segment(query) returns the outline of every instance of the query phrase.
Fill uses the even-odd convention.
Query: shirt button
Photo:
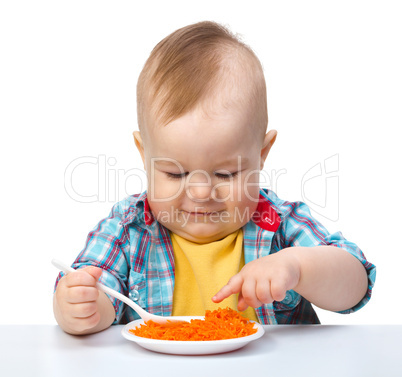
[[[282,301],[282,303],[286,304],[290,304],[292,301],[292,297],[291,293],[287,292],[285,297]]]
[[[138,287],[139,286],[135,286],[133,290],[129,292],[129,296],[131,300],[135,301],[135,302],[139,300],[140,296],[138,290],[137,291]]]

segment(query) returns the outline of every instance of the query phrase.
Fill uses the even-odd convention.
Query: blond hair
[[[265,79],[260,62],[252,50],[242,42],[226,28],[214,22],[206,21],[190,25],[177,30],[158,43],[152,51],[139,77],[137,88],[137,104],[138,124],[141,131],[149,122],[150,116],[159,123],[165,125],[189,111],[194,109],[197,104],[214,95],[217,89],[230,87],[233,93],[237,93],[237,98],[244,97],[247,106],[252,106],[255,117],[254,122],[265,133],[268,121]]]

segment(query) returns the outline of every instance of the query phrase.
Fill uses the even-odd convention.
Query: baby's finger
[[[87,302],[92,302],[97,300],[99,296],[99,292],[97,288],[95,287],[81,286],[78,286],[74,287],[68,288],[65,298],[68,303],[75,304]]]
[[[246,310],[248,307],[249,306],[245,301],[240,291],[238,298],[238,303],[237,307],[238,311],[242,312]]]
[[[75,271],[70,273],[65,277],[66,285],[67,287],[84,286],[95,286],[98,280],[102,273],[102,269],[95,267],[87,267]]]
[[[244,281],[244,282],[241,289],[241,295],[247,305],[256,308],[262,305],[262,304],[258,299],[256,295],[256,281],[253,279],[248,279]]]
[[[88,317],[84,318],[80,318],[72,317],[66,322],[70,325],[69,326],[75,329],[75,331],[81,332],[94,327],[100,322],[100,313],[97,311],[92,315]]]
[[[256,295],[259,301],[264,304],[272,303],[274,300],[271,295],[270,282],[267,280],[258,280],[256,286]]]
[[[70,307],[70,313],[72,317],[77,318],[87,318],[93,315],[97,312],[98,307],[96,302],[85,302],[87,303],[72,304]]]
[[[222,301],[233,294],[239,293],[241,290],[243,282],[243,278],[238,274],[236,274],[230,279],[228,283],[224,286],[213,296],[212,301],[216,303],[218,303]]]
[[[271,282],[271,287],[270,289],[273,300],[277,301],[281,301],[285,298],[287,289],[286,288],[286,283],[284,280],[276,279]]]

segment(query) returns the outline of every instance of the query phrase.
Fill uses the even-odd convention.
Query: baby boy
[[[273,130],[267,131],[268,118],[265,80],[261,64],[251,49],[221,25],[211,22],[201,22],[178,30],[161,41],[153,50],[140,75],[137,87],[138,120],[139,132],[134,132],[134,141],[141,155],[148,178],[148,191],[127,198],[115,204],[109,216],[103,220],[89,233],[85,247],[72,265],[79,271],[58,278],[54,298],[54,311],[57,322],[69,334],[87,334],[102,330],[114,323],[122,323],[138,318],[135,312],[118,301],[97,290],[95,286],[98,280],[130,297],[146,310],[159,315],[205,315],[205,310],[228,306],[263,324],[299,324],[320,323],[311,304],[327,310],[348,313],[358,310],[368,302],[375,279],[375,266],[368,262],[357,245],[345,239],[340,232],[331,234],[313,218],[304,203],[282,201],[270,190],[259,188],[259,175],[278,134]]]

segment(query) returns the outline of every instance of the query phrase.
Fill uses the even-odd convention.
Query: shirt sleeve
[[[356,244],[345,239],[341,232],[330,234],[322,224],[312,217],[308,206],[302,202],[295,202],[291,203],[287,202],[283,205],[285,209],[281,224],[277,232],[274,248],[278,250],[288,247],[308,247],[324,245],[336,246],[345,250],[358,259],[366,269],[368,280],[368,288],[366,294],[360,302],[352,308],[337,312],[344,314],[352,313],[362,308],[368,302],[371,297],[376,275],[376,268],[372,263],[368,262],[360,248]]]
[[[88,235],[85,246],[71,266],[76,269],[92,266],[98,267],[103,270],[99,282],[127,296],[127,277],[129,272],[128,257],[127,251],[129,243],[128,234],[126,229],[121,223],[123,210],[120,202],[114,205],[108,217],[100,221]],[[123,314],[124,304],[120,301],[108,295],[114,307],[116,313],[116,317],[114,323],[118,323]],[[64,274],[60,273],[56,281],[56,287],[60,279]]]

